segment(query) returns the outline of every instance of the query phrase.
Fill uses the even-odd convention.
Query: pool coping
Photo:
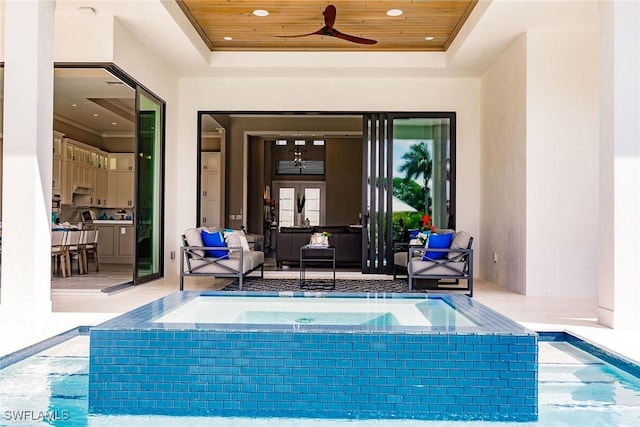
[[[186,324],[192,329],[231,331],[243,331],[248,329],[260,331],[331,332],[343,332],[347,330],[376,333],[385,332],[395,333],[450,334],[479,334],[477,335],[504,333],[515,335],[536,335],[536,333],[481,303],[463,295],[447,294],[367,293],[347,293],[298,291],[294,292],[214,291],[177,291],[95,326],[91,329],[103,329],[124,328],[182,330]],[[418,300],[439,299],[451,306],[478,325],[476,326],[405,326],[401,325],[387,326],[363,325],[319,325],[307,324],[285,325],[197,323],[171,323],[156,322],[155,320],[197,297],[232,297],[310,298],[399,299],[414,299]]]
[[[81,325],[68,330],[23,348],[0,357],[0,370],[23,360],[38,353],[62,343],[74,337],[84,335],[89,336],[90,326]]]
[[[575,333],[564,331],[537,331],[539,342],[547,342],[551,341],[568,342],[602,359],[616,367],[639,378],[640,378],[640,365],[632,359],[592,342],[589,339],[577,337]],[[60,333],[28,346],[0,357],[0,370],[8,367],[27,358],[64,342],[77,336],[88,336],[91,328],[96,326],[79,325],[64,332]],[[240,292],[244,294],[248,292]]]
[[[538,332],[538,338],[539,342],[567,342],[584,351],[638,378],[640,378],[640,366],[632,360],[624,357],[609,350],[603,348],[584,339],[578,337],[568,332],[552,332],[546,331],[544,332]]]

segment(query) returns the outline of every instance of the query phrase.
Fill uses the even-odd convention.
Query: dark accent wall
[[[257,223],[252,212],[244,213],[244,220],[230,220],[228,216],[239,214],[242,208],[243,202],[242,198],[243,184],[248,177],[243,175],[244,151],[244,143],[245,135],[261,135],[270,134],[275,135],[279,132],[287,133],[298,132],[302,134],[309,134],[330,132],[337,135],[342,132],[346,135],[359,135],[362,131],[362,116],[355,114],[353,116],[305,115],[299,117],[283,116],[279,118],[277,114],[249,115],[233,115],[212,113],[212,116],[227,132],[225,181],[226,183],[224,225],[231,228],[238,228],[242,225],[246,225],[249,231],[255,231],[262,230],[262,225]],[[250,188],[259,185],[249,180],[246,185]],[[253,176],[257,171],[252,169],[248,175]],[[264,192],[264,185],[261,185],[260,192]],[[249,208],[252,203],[248,203],[248,210],[256,210]]]
[[[326,219],[327,225],[345,225],[358,223],[358,214],[361,210],[362,182],[362,139],[327,139],[326,152],[326,198],[327,206]]]
[[[362,153],[362,143],[360,138],[325,138],[326,143],[325,176],[304,176],[294,175],[287,178],[295,181],[326,181],[326,188],[326,225],[345,225],[357,223],[361,207]],[[287,180],[286,176],[276,176],[272,174],[274,159],[272,155],[272,142],[263,138],[250,138],[248,157],[249,166],[247,179],[248,185],[247,221],[245,225],[250,232],[262,233],[264,215],[263,200],[265,186],[269,185],[273,190],[272,179]],[[272,199],[277,197],[272,193]]]

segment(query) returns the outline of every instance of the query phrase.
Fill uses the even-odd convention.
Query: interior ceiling
[[[323,1],[293,0],[289,1],[275,0],[252,1],[248,0],[219,1],[207,0],[176,0],[211,51],[420,51],[446,51],[456,36],[478,0],[438,0],[434,1],[418,0],[343,0]],[[374,40],[378,43],[368,45],[355,43],[338,38],[319,35],[292,38],[287,36],[313,33],[325,25],[323,13],[329,4],[336,7],[334,28],[343,33]],[[388,16],[387,11],[398,8],[403,13],[398,16]],[[253,10],[265,10],[270,13],[266,16],[255,16]]]
[[[54,119],[73,125],[101,137],[118,136],[132,136],[135,130],[135,91],[130,87],[104,69],[98,68],[56,68],[54,74]]]

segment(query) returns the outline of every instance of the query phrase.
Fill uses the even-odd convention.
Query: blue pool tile
[[[145,323],[144,306],[129,320],[124,315],[97,328],[91,336],[90,383],[121,382],[120,388],[102,390],[100,386],[90,385],[90,407],[98,413],[108,406],[118,413],[180,407],[185,402],[201,402],[187,407],[183,413],[198,415],[202,410],[216,414],[246,413],[288,416],[304,411],[317,416],[347,416],[355,414],[367,418],[381,415],[428,419],[441,417],[444,404],[450,418],[510,419],[502,408],[520,404],[522,410],[511,420],[530,419],[536,416],[537,388],[537,336],[523,332],[521,327],[489,311],[486,319],[504,329],[512,328],[518,333],[506,338],[498,334],[456,333],[435,328],[430,332],[412,333],[380,331],[373,327],[363,328],[362,333],[354,333],[346,328],[326,332],[299,330],[293,332],[274,327],[270,331],[208,330],[130,330],[134,322]],[[494,397],[492,390],[517,385],[518,392]],[[116,393],[137,393],[137,399],[116,399]],[[460,306],[469,313],[482,312],[482,308],[474,302],[472,307]],[[135,372],[154,374],[155,387],[147,387],[151,378]],[[447,295],[446,301],[469,301]],[[124,322],[125,330],[117,330],[119,322]],[[468,394],[464,392],[468,387],[474,390]],[[186,298],[192,297],[187,293],[179,293]],[[136,400],[145,403],[135,407]],[[440,398],[440,405],[432,404]]]

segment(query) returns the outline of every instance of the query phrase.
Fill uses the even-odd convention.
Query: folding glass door
[[[428,215],[433,225],[438,228],[455,228],[455,113],[400,113],[394,114],[369,114],[364,116],[363,137],[363,188],[367,190],[363,194],[363,273],[391,273],[393,266],[393,244],[405,238],[405,230],[425,228],[424,215]]]
[[[138,138],[137,153],[137,163],[136,195],[137,205],[135,210],[136,240],[136,248],[134,284],[140,283],[160,277],[162,270],[163,238],[163,192],[164,114],[164,104],[152,95],[138,87],[137,92],[137,110],[138,114],[137,127]]]

